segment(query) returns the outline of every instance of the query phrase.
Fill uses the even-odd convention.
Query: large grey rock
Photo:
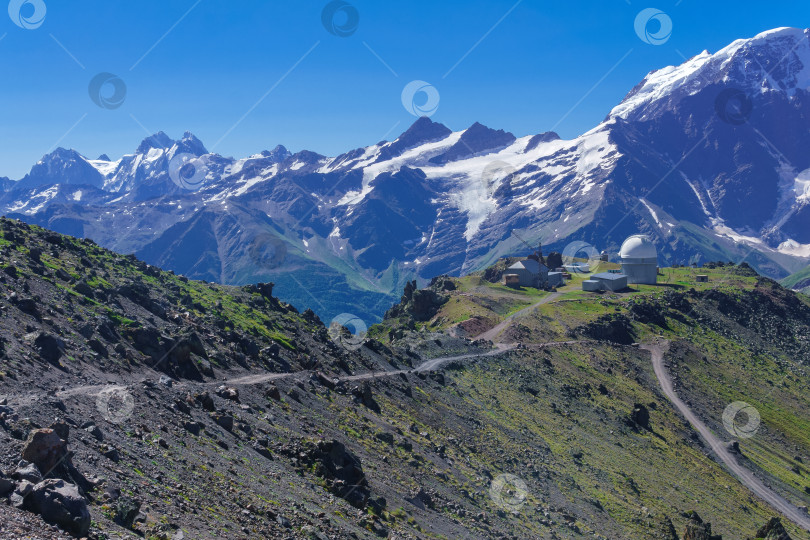
[[[13,476],[20,480],[25,480],[35,484],[43,480],[42,474],[35,464],[23,460],[19,463],[17,468],[14,472]]]
[[[26,498],[33,490],[34,486],[30,481],[22,480],[16,487],[10,496],[10,504],[16,508],[21,509],[24,507]]]
[[[77,486],[58,479],[47,479],[34,486],[30,496],[32,510],[39,514],[47,521],[57,525],[79,537],[86,536],[90,526],[91,518],[86,501],[79,491]]]

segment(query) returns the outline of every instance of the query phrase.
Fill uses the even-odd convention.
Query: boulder
[[[93,425],[86,428],[85,427],[85,431],[91,435],[99,441],[102,441],[104,437],[102,432],[100,428],[95,425]]]
[[[65,346],[61,339],[47,333],[41,332],[34,341],[34,345],[40,357],[44,360],[57,366],[63,353]]]
[[[631,423],[635,426],[644,428],[650,430],[650,416],[649,411],[645,405],[636,403],[632,412],[631,411],[630,419]]]
[[[70,430],[70,425],[63,420],[60,419],[53,422],[48,428],[55,430],[54,431],[62,440],[67,441],[69,436]]]
[[[23,480],[28,481],[34,484],[41,482],[43,478],[41,473],[35,464],[23,460],[19,463],[17,469],[13,472],[13,477],[19,480]]]
[[[221,397],[232,401],[239,402],[239,393],[237,389],[232,387],[227,387],[223,385],[216,389],[216,394]]]
[[[47,479],[34,486],[30,497],[32,510],[42,516],[44,520],[57,525],[78,537],[83,537],[87,535],[91,522],[91,518],[86,501],[81,495],[77,486],[66,482],[60,479]]]
[[[10,497],[10,504],[16,508],[21,509],[25,506],[28,495],[32,492],[35,485],[28,481],[22,480],[15,488]]]
[[[92,298],[94,297],[94,290],[85,280],[81,280],[74,285],[74,290],[78,293],[85,296]]]
[[[120,460],[120,454],[118,450],[114,448],[110,448],[103,451],[102,455],[106,458],[117,464]]]
[[[67,455],[67,443],[52,429],[44,428],[31,431],[22,450],[22,457],[23,459],[36,465],[39,470],[44,472],[46,475],[56,467]]]
[[[689,520],[686,526],[683,538],[683,540],[721,540],[721,537],[713,535],[710,523],[705,523],[696,512],[692,511],[687,514]]]
[[[204,426],[201,423],[193,421],[187,421],[183,423],[184,429],[193,435],[198,436]]]
[[[117,501],[114,519],[115,523],[125,528],[130,529],[132,528],[134,521],[140,512],[141,504],[139,501],[126,497],[120,497]]]
[[[215,413],[211,415],[214,421],[219,425],[228,431],[232,431],[234,424],[234,419],[231,415]]]
[[[776,517],[772,517],[766,525],[759,529],[756,535],[756,539],[769,540],[791,540],[791,538],[781,523],[780,518]]]
[[[281,399],[281,395],[279,389],[274,385],[273,385],[266,391],[265,395],[270,398],[276,401],[280,401]]]
[[[322,440],[315,443],[308,443],[305,451],[298,454],[299,459],[304,462],[307,466],[326,481],[327,487],[331,492],[358,508],[364,508],[368,501],[370,494],[370,488],[359,458],[346,449],[342,443],[336,440],[328,441]]]
[[[0,497],[4,496],[11,492],[15,487],[15,483],[12,479],[8,478],[0,471]]]
[[[195,395],[195,399],[200,403],[203,408],[208,411],[215,411],[215,405],[212,397],[207,392],[203,392],[203,393]]]

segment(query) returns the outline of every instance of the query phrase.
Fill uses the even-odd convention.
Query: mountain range
[[[615,255],[624,237],[642,232],[657,244],[661,266],[720,260],[745,261],[770,278],[784,278],[810,263],[810,93],[810,30],[780,28],[734,42],[714,54],[704,52],[682,63],[649,73],[594,129],[568,141],[551,132],[522,137],[476,123],[458,132],[423,116],[393,141],[384,141],[330,158],[308,150],[292,153],[282,146],[240,160],[212,153],[190,132],[177,141],[161,132],[144,139],[134,153],[114,160],[105,155],[92,159],[62,147],[43,157],[19,182],[0,178],[0,213],[70,235],[90,238],[101,245],[194,278],[230,284],[273,281],[278,295],[296,305],[312,307],[325,321],[348,312],[370,323],[379,319],[408,281],[443,274],[460,275],[484,268],[503,256],[526,252],[526,243],[571,254],[585,243]]]

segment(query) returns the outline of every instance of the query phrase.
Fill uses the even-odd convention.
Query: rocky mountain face
[[[87,237],[120,253],[136,253],[149,262],[193,277],[233,284],[273,280],[281,297],[315,310],[327,320],[348,311],[370,322],[377,321],[408,280],[425,281],[438,274],[458,275],[486,267],[502,256],[525,252],[526,246],[512,234],[562,252],[575,240],[615,254],[623,238],[642,231],[653,238],[659,249],[661,264],[743,259],[774,279],[789,275],[810,263],[810,158],[807,154],[810,110],[810,48],[805,30],[776,29],[648,74],[598,126],[574,140],[561,140],[554,132],[523,137],[477,124],[458,132],[423,117],[396,139],[330,157],[307,151],[291,154],[282,146],[240,160],[213,154],[190,132],[177,141],[160,132],[144,140],[134,153],[118,159],[88,159],[71,150],[58,149],[41,160],[21,182],[0,181],[0,212],[77,237]]]

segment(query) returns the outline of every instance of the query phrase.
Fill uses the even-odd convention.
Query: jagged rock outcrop
[[[689,520],[686,526],[683,538],[683,540],[722,540],[722,536],[718,535],[713,535],[711,525],[710,523],[704,523],[696,511],[691,511],[687,516]]]
[[[772,517],[767,524],[758,530],[754,540],[791,540],[791,539],[781,522],[780,518],[776,517]]]
[[[416,321],[428,321],[437,313],[439,308],[450,298],[444,292],[455,290],[456,286],[452,279],[448,276],[439,276],[432,279],[427,288],[418,289],[415,280],[407,283],[399,304],[392,307],[385,313],[385,319],[407,316]]]
[[[632,325],[632,321],[624,314],[610,314],[601,316],[593,322],[575,328],[573,332],[586,337],[600,341],[607,341],[627,345],[632,344],[635,340],[635,331]]]

